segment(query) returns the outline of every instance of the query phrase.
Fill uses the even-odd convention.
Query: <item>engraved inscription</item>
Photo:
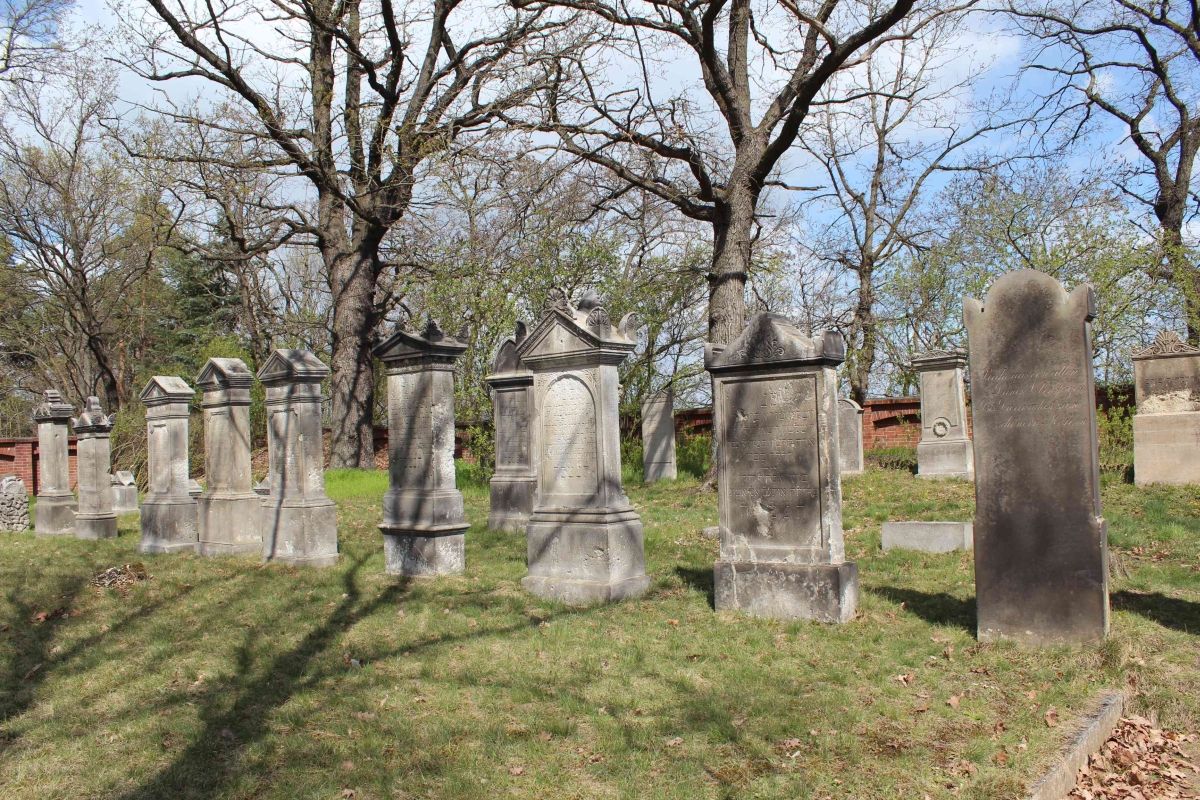
[[[526,391],[516,392],[497,392],[495,396],[496,410],[496,465],[511,466],[528,466],[530,457],[529,438],[529,418]]]
[[[597,491],[598,473],[598,454],[596,417],[593,397],[587,386],[577,376],[565,375],[551,384],[542,401],[542,421],[543,490],[548,494],[594,495]]]
[[[979,371],[975,376],[976,391],[973,403],[977,414],[987,414],[991,425],[999,429],[1016,429],[1057,427],[1074,424],[1088,400],[1086,378],[1076,366],[1048,366],[1040,369],[1015,369],[995,368]]]
[[[821,547],[815,376],[800,376],[730,382],[723,386],[724,426],[724,452],[725,466],[733,529],[745,536],[750,544],[781,544],[804,547]]]

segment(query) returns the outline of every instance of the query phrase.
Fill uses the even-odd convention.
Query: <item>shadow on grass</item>
[[[704,594],[710,607],[715,608],[715,594],[714,573],[712,568],[700,569],[691,567],[677,566],[675,570],[676,575],[689,587]]]
[[[960,627],[974,634],[976,627],[976,606],[975,599],[964,600],[946,593],[928,593],[906,588],[884,586],[880,587],[866,587],[868,592],[904,606],[904,609],[933,624]]]
[[[1165,627],[1200,636],[1200,603],[1170,597],[1157,592],[1145,593],[1122,590],[1111,595],[1111,604],[1114,609],[1134,613]]]

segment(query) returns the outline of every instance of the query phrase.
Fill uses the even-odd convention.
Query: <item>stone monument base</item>
[[[490,480],[490,507],[487,525],[490,530],[516,533],[525,531],[533,509],[536,480],[527,478],[513,478],[497,475]]]
[[[533,595],[571,605],[586,605],[640,596],[649,587],[649,578],[645,573],[642,523],[633,509],[599,510],[536,510],[527,526],[527,557],[529,573],[522,581],[522,586]]]
[[[294,504],[278,507],[273,504],[261,505],[263,539],[262,550],[264,560],[273,562],[318,567],[331,566],[337,563],[339,556],[337,549],[337,508],[331,501],[322,504],[304,505]],[[280,531],[288,531],[288,536],[277,536]]]
[[[974,480],[973,443],[969,440],[922,442],[917,445],[918,467],[918,477],[930,479],[943,479],[954,478],[968,480]]]
[[[1134,468],[1135,484],[1142,485],[1156,483],[1187,485],[1200,484],[1200,448],[1195,447],[1200,438],[1200,412],[1179,413],[1137,414],[1133,418],[1134,454]]]
[[[72,535],[75,523],[75,518],[77,507],[77,502],[71,494],[60,496],[39,496],[34,507],[34,525],[35,533],[40,536]]]
[[[74,527],[74,537],[80,539],[94,540],[117,537],[117,522],[115,514],[99,515],[85,515],[76,513]]]
[[[882,528],[882,550],[903,549],[931,553],[942,553],[973,549],[973,524],[969,522],[940,522],[903,521],[899,522],[884,522]]]
[[[465,527],[460,525],[448,526],[444,534],[433,531],[416,534],[410,530],[403,530],[381,525],[380,529],[384,536],[385,556],[385,570],[388,574],[412,577],[427,577],[461,574],[465,571]]]
[[[137,486],[133,486],[113,485],[114,500],[113,509],[114,513],[120,514],[139,513]]]
[[[145,500],[141,510],[141,520],[142,538],[138,550],[142,553],[156,553],[191,552],[195,550],[197,539],[197,526],[196,503],[190,499],[184,500],[167,501]]]
[[[263,550],[263,536],[260,527],[263,504],[261,496],[251,492],[246,494],[208,497],[202,495],[196,500],[198,520],[198,538],[195,544],[196,553],[201,556],[260,555]]]
[[[810,565],[774,562],[739,562],[719,560],[714,564],[715,610],[736,610],[755,616],[777,619],[803,619],[829,623],[843,623],[853,619],[857,608],[858,594],[857,566],[852,562]]]

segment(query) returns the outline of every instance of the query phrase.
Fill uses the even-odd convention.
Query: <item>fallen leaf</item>
[[[954,709],[958,709],[960,704],[960,695],[951,695],[947,701],[947,705]]]
[[[665,741],[666,747],[675,747],[681,745],[683,741],[682,737],[677,736],[669,739]]]
[[[1045,713],[1044,716],[1045,724],[1049,727],[1056,727],[1058,723],[1058,712],[1054,707],[1050,707]]]
[[[508,770],[510,775],[515,776],[520,776],[524,774],[525,770],[524,766],[511,766]]]
[[[1009,755],[1003,750],[999,750],[993,757],[993,762],[999,766],[1005,766],[1009,761]]]

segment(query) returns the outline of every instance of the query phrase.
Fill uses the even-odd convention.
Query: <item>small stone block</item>
[[[392,535],[384,528],[385,570],[388,574],[415,577],[430,577],[446,575],[462,574],[465,569],[465,535],[461,533],[451,535],[433,536]]]
[[[968,522],[950,522],[902,521],[900,522],[885,522],[882,527],[882,550],[902,549],[931,553],[943,553],[973,549],[973,524]]]
[[[803,619],[826,623],[845,623],[853,618],[857,610],[858,586],[857,566],[852,562],[807,565],[774,562],[760,563],[717,560],[714,566],[715,606],[717,611],[734,610],[755,616],[782,620]]]

